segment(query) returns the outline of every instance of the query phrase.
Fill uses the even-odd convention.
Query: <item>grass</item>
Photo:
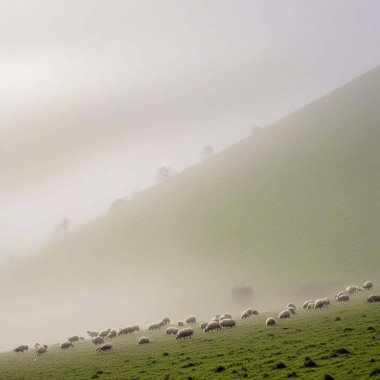
[[[380,378],[376,371],[380,366],[380,304],[369,304],[364,301],[367,291],[353,296],[351,302],[341,303],[333,301],[331,307],[320,310],[298,310],[297,314],[288,320],[281,320],[275,327],[266,327],[264,322],[267,317],[277,313],[263,313],[258,316],[243,321],[239,319],[236,328],[209,333],[202,333],[197,324],[193,339],[177,341],[174,336],[166,336],[163,330],[156,332],[142,331],[138,334],[112,339],[114,351],[97,355],[91,342],[85,341],[77,343],[73,349],[63,351],[56,345],[50,347],[48,353],[34,361],[33,349],[24,355],[12,352],[0,354],[0,376],[1,380],[12,379],[142,379],[237,379],[242,378],[261,379],[265,378],[274,379],[299,378],[304,379],[323,379],[326,374],[335,379],[355,380],[359,379]],[[152,344],[136,346],[138,336],[148,335],[152,340]],[[313,364],[305,365],[305,358],[309,358]]]

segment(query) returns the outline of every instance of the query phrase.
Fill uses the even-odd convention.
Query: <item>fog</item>
[[[20,267],[47,245],[54,243],[54,226],[64,217],[70,218],[74,232],[106,212],[115,199],[133,196],[140,191],[155,185],[157,168],[163,163],[170,164],[177,173],[200,162],[202,148],[210,144],[218,152],[249,135],[253,126],[264,127],[379,64],[379,1],[212,1],[97,1],[42,1],[2,0],[0,7],[0,268]],[[75,307],[68,301],[62,303],[62,308],[41,308],[34,318],[33,309],[25,320],[21,314],[4,322],[20,329],[30,327],[30,321],[45,327],[45,340],[56,340],[54,323],[46,324],[45,320],[54,321],[64,313],[75,316]],[[123,303],[123,294],[103,301],[97,323],[123,324],[116,315],[104,312],[111,303]],[[9,307],[28,307],[28,298],[21,289],[15,289],[15,297]],[[87,306],[93,305],[97,295],[83,291]],[[135,310],[131,318],[138,323],[138,315],[150,312],[142,306],[141,310]],[[78,318],[78,326],[84,327],[88,313]],[[41,298],[38,303],[45,304],[48,298]],[[67,322],[67,335],[72,325]]]

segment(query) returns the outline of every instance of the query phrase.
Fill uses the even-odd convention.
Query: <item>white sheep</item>
[[[290,307],[287,308],[287,310],[289,310],[292,314],[296,314],[296,312],[295,308],[290,306]]]
[[[290,303],[288,303],[287,306],[287,308],[291,307],[295,310],[296,310],[296,306],[294,304]]]
[[[95,345],[99,345],[104,343],[104,339],[103,337],[99,335],[99,336],[96,337],[92,339],[92,343]]]
[[[372,288],[373,287],[373,283],[371,281],[367,281],[363,284],[363,288],[366,290],[368,290]]]
[[[192,316],[190,316],[186,318],[185,321],[187,324],[196,323],[196,317]]]
[[[236,322],[235,320],[231,318],[226,318],[228,319],[224,319],[220,321],[220,326],[223,328],[228,327],[232,328],[232,327],[236,326]]]
[[[191,327],[187,327],[189,328],[182,329],[178,331],[176,335],[176,339],[186,338],[187,337],[191,338],[194,333],[194,331]]]
[[[166,329],[165,332],[168,335],[176,335],[179,330],[179,329],[174,327],[170,327]]]
[[[308,308],[308,304],[311,303],[315,302],[313,301],[315,300],[308,300],[304,302],[302,306],[303,309],[307,309]]]
[[[290,318],[291,316],[291,312],[288,310],[283,310],[283,311],[279,313],[278,318],[279,319]]]
[[[219,322],[215,321],[210,321],[206,327],[204,331],[206,332],[216,330],[220,330],[221,328],[221,326]]]

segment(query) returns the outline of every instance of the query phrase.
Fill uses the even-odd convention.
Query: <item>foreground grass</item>
[[[380,378],[380,374],[370,374],[380,367],[380,304],[367,304],[364,300],[367,293],[356,295],[351,302],[341,304],[334,301],[329,309],[300,311],[289,320],[280,321],[276,327],[265,327],[264,322],[267,317],[276,313],[264,313],[257,317],[243,321],[239,320],[236,328],[205,334],[196,325],[193,339],[178,341],[172,336],[165,336],[164,331],[154,332],[142,331],[135,335],[115,338],[112,342],[114,348],[113,352],[102,354],[95,353],[93,344],[89,341],[78,342],[73,349],[63,351],[56,345],[50,347],[48,353],[34,361],[34,354],[33,350],[25,354],[17,354],[13,352],[0,354],[0,379],[7,379],[122,379],[198,379],[227,378],[278,379],[298,377],[305,379],[323,379],[327,373],[335,379],[353,379]],[[151,336],[152,344],[140,346],[136,345],[138,337],[144,335]],[[304,367],[304,357],[309,357],[315,361],[316,367]],[[283,363],[285,368],[276,368],[279,363]]]

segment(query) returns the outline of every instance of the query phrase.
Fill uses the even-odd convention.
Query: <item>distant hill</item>
[[[44,318],[59,322],[65,332],[75,324],[62,317],[76,315],[76,326],[121,323],[126,320],[148,322],[169,314],[181,319],[191,313],[209,314],[214,310],[239,309],[230,298],[232,286],[249,284],[256,292],[256,306],[268,308],[294,299],[327,294],[343,285],[371,279],[380,281],[380,229],[380,153],[380,69],[376,68],[270,126],[262,129],[222,152],[118,206],[98,220],[46,249],[9,276],[3,275],[3,296],[7,300],[10,310],[17,310],[21,321],[23,307],[35,316],[34,323],[42,328],[43,324],[39,319],[41,307],[47,307]]]

